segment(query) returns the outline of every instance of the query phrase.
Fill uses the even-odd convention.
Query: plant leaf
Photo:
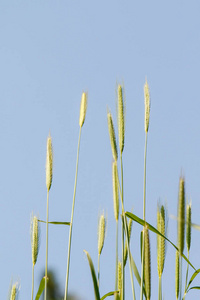
[[[199,273],[200,271],[200,269],[199,269],[195,271],[191,277],[187,286],[185,294],[186,293],[192,288],[189,289],[189,285],[190,286],[192,282]]]
[[[69,227],[71,223],[69,222],[61,222],[51,221],[53,222],[48,222],[48,224],[61,225],[69,225]],[[46,221],[40,220],[38,220],[39,222],[46,223]]]
[[[93,282],[95,297],[96,300],[100,300],[100,296],[99,289],[97,282],[97,280],[94,267],[92,260],[89,254],[85,249],[84,251],[87,257],[89,264],[90,268],[93,281]]]
[[[45,287],[45,276],[44,276],[41,281],[40,284],[37,294],[35,298],[35,300],[39,300],[40,297]],[[48,277],[47,280],[48,282]]]
[[[111,292],[110,292],[104,295],[100,300],[104,300],[106,297],[114,295],[119,293],[119,291],[113,291]]]
[[[171,244],[179,253],[194,270],[196,271],[195,267],[191,264],[191,262],[187,259],[185,255],[180,253],[179,249],[165,236],[160,233],[157,229],[147,222],[142,219],[141,219],[137,216],[129,212],[125,212],[126,216],[132,219],[136,222],[143,226],[147,225],[149,230],[150,230],[155,233],[158,234],[162,237],[166,239],[167,241],[171,243]]]

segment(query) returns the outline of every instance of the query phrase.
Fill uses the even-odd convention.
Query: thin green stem
[[[80,127],[78,143],[77,155],[76,168],[75,180],[74,187],[73,199],[72,208],[71,216],[70,229],[69,235],[68,252],[67,267],[66,278],[65,293],[64,300],[68,299],[67,298],[68,288],[69,272],[70,262],[71,244],[72,235],[73,217],[74,213],[75,199],[76,192],[77,180],[78,170],[79,152],[80,147],[81,129],[83,127]]]
[[[159,277],[158,291],[158,300],[162,300],[162,276]]]
[[[180,289],[180,293],[179,294],[180,300],[182,300],[182,255],[180,255],[180,283],[179,287]]]
[[[119,177],[117,176],[119,190],[120,194],[122,209],[122,226],[125,226],[125,232],[126,238],[128,245],[128,249],[129,265],[131,281],[132,291],[133,296],[133,300],[135,300],[135,293],[133,277],[131,265],[131,256],[129,240],[128,231],[128,226],[127,221],[125,215],[124,206],[122,198],[122,192],[119,181]],[[124,261],[124,256],[121,257],[123,257],[122,261]]]
[[[46,222],[46,259],[45,274],[45,295],[44,299],[46,300],[47,298],[47,286],[48,270],[48,227],[49,211],[49,188],[47,191],[47,210],[46,215],[47,213]]]
[[[98,254],[98,286],[99,288],[100,276],[100,254]]]
[[[122,300],[126,299],[125,298],[125,278],[124,261],[124,225],[122,221]],[[121,170],[121,196],[123,197],[121,197],[123,205],[124,206],[123,188],[123,167],[122,156],[122,152],[120,152],[120,156]],[[124,215],[124,210],[123,213]]]
[[[31,300],[33,300],[34,286],[34,263],[32,266],[32,293]]]
[[[118,219],[116,222],[116,264],[115,279],[115,291],[117,291],[118,285],[117,287],[118,281]]]
[[[145,144],[144,161],[144,183],[143,200],[143,219],[145,222],[146,218],[146,166],[147,148],[147,133],[146,131],[145,138]],[[144,272],[144,233],[143,235],[142,253],[142,258],[141,275],[141,279],[140,296],[140,300],[144,299],[143,298],[143,290]],[[143,229],[144,231],[144,226]]]
[[[187,268],[186,275],[185,288],[185,293],[186,291],[188,278],[189,265],[187,262]],[[183,300],[185,299],[185,294],[184,292]],[[189,250],[188,252],[188,261],[189,259]]]

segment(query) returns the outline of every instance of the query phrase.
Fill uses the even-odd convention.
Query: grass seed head
[[[99,219],[98,230],[98,254],[100,255],[102,251],[104,244],[105,237],[106,225],[106,219],[104,213],[105,212],[103,212],[100,217]]]
[[[39,249],[39,232],[40,234],[38,218],[37,217],[32,215],[31,224],[31,239],[32,255],[32,261],[33,265],[35,265],[37,260]]]
[[[9,300],[16,300],[17,298],[19,287],[19,285],[17,281],[16,283],[12,284],[12,286],[10,292],[10,296]]]
[[[122,298],[122,265],[121,261],[118,261],[118,283],[119,297],[117,297],[121,300]]]
[[[157,264],[158,274],[159,278],[161,278],[163,271],[164,267],[165,255],[165,239],[159,235],[157,235]],[[157,228],[160,233],[165,236],[165,230],[166,232],[165,225],[165,209],[163,205],[160,207],[158,204],[157,211]]]
[[[87,102],[88,94],[85,92],[83,92],[82,95],[80,107],[80,111],[79,122],[80,127],[82,127],[84,123],[86,115],[87,107]]]
[[[150,110],[150,96],[149,87],[147,81],[147,79],[144,86],[144,92],[145,108],[145,131],[147,134],[149,126]]]
[[[112,116],[109,110],[107,113],[108,127],[108,129],[109,133],[111,146],[113,158],[116,162],[117,161],[118,155],[117,149],[116,138],[114,128]]]
[[[119,147],[121,154],[123,151],[124,147],[125,129],[125,123],[124,108],[123,91],[123,89],[121,85],[119,83],[118,88],[118,103],[117,107],[118,115],[118,127],[119,143]]]
[[[115,161],[113,161],[112,168],[112,172],[113,188],[113,196],[114,210],[114,214],[116,221],[117,222],[119,218],[119,197],[118,184],[118,180],[117,175],[118,177],[117,166],[117,162]]]
[[[186,239],[187,251],[189,252],[191,244],[191,202],[188,204],[187,202],[186,215]]]
[[[48,191],[50,190],[52,182],[53,170],[53,156],[52,143],[52,139],[50,135],[50,133],[47,139],[47,145],[46,162],[46,186]]]
[[[178,206],[178,247],[182,255],[184,248],[184,242],[185,224],[185,179],[182,177],[180,177],[179,184],[179,189]]]
[[[145,288],[146,292],[147,300],[150,300],[151,294],[151,259],[150,248],[149,231],[147,227],[145,227],[144,230],[144,270]]]
[[[180,252],[176,251],[175,267],[175,285],[176,299],[180,298],[179,297],[179,293],[180,279],[180,258],[179,253]]]

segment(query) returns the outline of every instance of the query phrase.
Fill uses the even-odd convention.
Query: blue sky
[[[28,299],[31,295],[31,273],[30,218],[32,211],[42,219],[46,219],[46,192],[45,177],[46,139],[50,129],[52,137],[54,152],[54,171],[52,187],[50,193],[50,220],[70,221],[79,126],[79,108],[82,91],[88,90],[88,109],[85,123],[82,132],[77,192],[73,233],[69,291],[76,293],[83,300],[94,300],[93,288],[88,264],[82,249],[88,250],[97,268],[97,226],[99,213],[103,210],[107,213],[108,221],[106,240],[101,259],[101,280],[100,284],[101,296],[114,288],[115,248],[115,223],[113,209],[111,167],[112,157],[107,127],[106,111],[107,106],[111,109],[116,127],[116,82],[123,82],[126,96],[126,126],[124,156],[124,177],[125,209],[129,211],[133,208],[135,214],[142,218],[144,138],[144,104],[143,87],[146,77],[150,86],[151,98],[151,111],[148,144],[147,167],[147,220],[155,226],[157,201],[167,202],[169,216],[177,214],[178,181],[182,170],[185,176],[187,196],[192,199],[192,221],[200,225],[199,216],[200,209],[199,172],[200,167],[199,118],[200,105],[199,86],[200,21],[199,17],[200,5],[199,1],[113,1],[36,1],[9,1],[1,0],[0,7],[0,134],[1,147],[0,164],[1,168],[0,181],[1,207],[0,211],[1,239],[0,261],[1,269],[1,298],[6,299],[11,278],[21,281],[20,299]],[[49,265],[57,274],[60,287],[64,290],[67,256],[68,228],[49,226]],[[174,249],[168,244],[163,282],[164,297],[175,299],[174,267],[175,257]],[[45,264],[45,226],[41,225],[41,235],[40,250],[35,272],[37,286]],[[152,299],[157,299],[156,237],[151,233],[152,271]],[[200,263],[198,249],[200,245],[200,232],[192,230],[191,262],[199,269]],[[139,252],[139,236],[141,228],[135,223],[132,232],[131,249],[138,266],[140,261]],[[169,217],[168,228],[168,237],[176,243],[176,222]],[[131,299],[131,291],[128,267],[127,270],[127,299]],[[186,299],[197,299],[199,292],[191,291]],[[136,288],[137,300],[140,289]]]

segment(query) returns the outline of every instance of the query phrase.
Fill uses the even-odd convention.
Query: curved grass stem
[[[32,266],[32,293],[31,300],[33,300],[34,288],[34,263]]]
[[[83,127],[80,127],[79,134],[78,144],[77,153],[76,170],[75,178],[74,189],[73,197],[72,210],[71,215],[70,230],[69,235],[68,252],[67,264],[66,279],[65,291],[64,300],[68,299],[67,298],[68,288],[69,274],[70,260],[71,246],[72,234],[73,218],[74,212],[75,200],[76,192],[77,180],[78,170],[79,152],[80,147],[81,129]]]

